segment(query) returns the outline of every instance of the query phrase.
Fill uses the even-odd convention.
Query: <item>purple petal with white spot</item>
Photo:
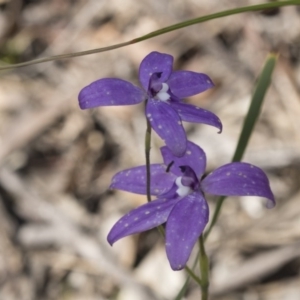
[[[176,71],[171,74],[167,82],[168,86],[169,84],[170,89],[175,96],[181,99],[191,96],[195,95],[213,87],[214,85],[212,81],[206,74],[189,71]]]
[[[173,155],[169,148],[165,146],[160,148],[162,154],[165,165],[169,165],[172,161],[174,162],[171,167],[170,172],[171,172],[178,176],[183,175],[179,167],[182,166],[188,166],[192,167],[198,178],[201,178],[205,171],[206,167],[206,156],[204,151],[197,145],[189,141],[188,140],[186,151],[182,157],[177,157]]]
[[[203,231],[208,221],[209,209],[206,201],[200,192],[195,192],[180,200],[174,207],[169,216],[166,225],[166,251],[172,270],[179,270],[183,269],[187,262],[194,246],[197,240]]]
[[[257,196],[264,197],[268,199],[267,208],[271,208],[275,206],[275,201],[274,196],[270,188],[269,181],[265,173],[259,168],[250,164],[246,163],[235,162],[227,164],[217,169],[211,173],[202,181],[201,186],[203,191],[207,193],[216,195],[233,196]]]
[[[162,101],[157,100],[153,99],[149,99],[147,104],[146,111],[146,115],[152,127],[155,131],[165,142],[175,156],[181,156],[185,153],[187,143],[186,134],[184,129],[180,118],[178,114],[169,104]]]
[[[193,105],[182,103],[175,101],[171,101],[171,105],[178,113],[183,121],[197,123],[201,123],[213,126],[219,129],[219,133],[221,133],[222,129],[222,124],[219,118],[213,113],[209,111]]]
[[[122,217],[113,227],[109,233],[107,239],[111,245],[118,240],[126,236],[133,234],[142,232],[153,228],[165,223],[172,209],[178,200],[159,199],[145,204],[131,211],[127,214]]]
[[[117,173],[113,178],[111,183],[110,188],[117,189],[134,193],[146,195],[146,166],[139,166],[134,168],[128,169]],[[160,195],[170,190],[176,178],[172,173],[166,171],[166,167],[162,164],[152,164],[150,167],[151,178],[150,183],[151,181],[151,195]]]
[[[144,58],[140,65],[139,72],[139,78],[140,82],[146,91],[148,91],[150,78],[153,73],[161,73],[160,76],[159,82],[163,83],[164,82],[168,79],[172,71],[173,59],[174,58],[170,55],[157,52],[152,52]]]
[[[119,79],[113,78],[106,78],[95,81],[81,90],[78,97],[79,101],[79,105],[81,109],[87,109],[102,106],[132,105],[137,104],[145,100],[145,92],[140,88],[134,85],[129,82]]]

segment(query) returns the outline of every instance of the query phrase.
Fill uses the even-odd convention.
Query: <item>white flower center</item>
[[[169,88],[168,84],[164,83],[162,83],[162,87],[160,91],[156,94],[157,99],[161,100],[162,101],[166,101],[170,99],[170,95],[167,92]]]
[[[178,176],[175,182],[176,186],[177,184],[178,190],[177,188],[176,192],[180,197],[184,197],[188,195],[193,190],[190,187],[182,185],[181,181],[182,177],[180,176],[179,178]]]

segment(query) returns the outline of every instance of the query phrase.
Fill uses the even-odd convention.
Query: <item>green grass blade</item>
[[[11,69],[19,67],[23,67],[35,64],[47,62],[81,56],[104,52],[120,48],[140,42],[163,34],[176,30],[197,24],[211,20],[219,18],[246,12],[263,10],[268,9],[285,6],[296,5],[300,5],[300,0],[291,0],[289,1],[284,1],[272,2],[238,8],[228,10],[204,16],[192,19],[169,26],[152,32],[135,39],[122,43],[113,45],[106,47],[93,49],[85,51],[78,52],[65,54],[43,58],[36,59],[29,61],[21,63],[0,67],[0,70],[4,70]]]
[[[261,107],[265,97],[265,95],[269,87],[271,82],[271,78],[273,71],[275,67],[278,56],[278,54],[270,53],[267,58],[261,74],[258,80],[252,99],[246,118],[245,118],[243,126],[236,149],[232,161],[240,161],[242,158],[246,148],[255,124],[260,113]]]
[[[238,142],[235,152],[233,156],[232,161],[240,161],[243,156],[254,128],[256,122],[260,113],[261,107],[263,103],[266,93],[270,85],[271,81],[271,77],[277,61],[278,55],[271,52],[267,57],[267,58],[262,71],[257,82],[256,86],[250,105],[248,112],[245,118],[243,126]],[[221,207],[226,197],[222,196],[218,199],[214,214],[210,225],[205,234],[205,238],[207,238],[216,222],[220,213]]]
[[[190,26],[201,23],[211,20],[228,16],[248,12],[253,11],[257,11],[274,8],[285,6],[294,5],[300,5],[300,0],[294,0],[292,1],[281,1],[265,3],[260,4],[256,5],[242,7],[228,10],[192,19],[185,21],[157,30],[133,40],[135,42],[139,42],[151,38],[155,37],[162,34]]]

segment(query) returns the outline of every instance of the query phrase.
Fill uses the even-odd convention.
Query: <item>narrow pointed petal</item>
[[[170,168],[170,172],[171,172],[178,176],[182,176],[182,172],[179,167],[182,166],[189,166],[193,169],[199,179],[204,174],[206,167],[206,156],[204,151],[197,145],[189,141],[188,140],[186,151],[182,157],[177,157],[173,155],[169,148],[165,146],[160,148],[164,161],[165,165],[169,165],[172,161],[174,162]]]
[[[157,52],[152,52],[144,58],[140,65],[139,72],[139,78],[140,82],[145,90],[146,91],[147,91],[149,87],[149,83],[151,75],[155,73],[161,73],[160,76],[159,82],[163,83],[164,82],[168,79],[172,71],[173,59],[174,58],[170,55]]]
[[[206,74],[189,71],[176,71],[172,73],[167,82],[173,94],[177,97],[181,99],[198,94],[207,90],[215,86],[212,81]]]
[[[120,79],[112,78],[105,78],[96,81],[87,86],[81,90],[78,97],[79,101],[79,105],[81,109],[87,109],[102,106],[132,105],[137,104],[141,102],[145,99],[145,94],[143,90],[135,86],[129,82]]]
[[[122,217],[113,227],[109,233],[107,239],[111,245],[120,239],[126,236],[133,234],[142,232],[153,228],[165,223],[172,209],[178,200],[173,200],[159,199],[145,204],[131,211]]]
[[[152,127],[155,131],[165,142],[175,156],[182,156],[186,150],[187,142],[186,134],[184,129],[180,118],[178,114],[169,104],[162,101],[157,100],[153,99],[149,99],[147,105],[146,110],[146,114],[149,121]]]
[[[180,270],[184,268],[190,256],[192,250],[197,240],[203,231],[208,221],[209,213],[209,209],[206,201],[200,193],[194,192],[181,200],[175,205],[168,218],[166,226],[166,251],[172,270]]]
[[[128,169],[117,173],[113,178],[111,183],[110,188],[117,189],[134,193],[146,195],[146,166],[139,166],[134,168]],[[172,173],[166,171],[166,167],[162,164],[152,164],[150,167],[151,178],[150,183],[151,181],[151,195],[160,195],[168,191],[172,186],[176,178]]]
[[[201,186],[203,191],[207,193],[215,195],[232,196],[258,196],[263,197],[268,199],[267,208],[271,208],[275,206],[275,201],[274,196],[270,188],[269,181],[265,173],[261,169],[257,167],[247,163],[242,163],[236,162],[234,163],[227,164],[217,169],[211,173],[202,181]]]
[[[171,105],[178,113],[183,121],[195,123],[201,123],[213,126],[219,129],[219,133],[223,132],[222,131],[222,124],[219,118],[213,113],[209,111],[196,106],[179,102],[175,101],[171,101]]]

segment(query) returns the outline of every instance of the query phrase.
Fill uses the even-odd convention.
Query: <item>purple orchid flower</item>
[[[122,217],[113,227],[108,235],[108,241],[111,245],[123,237],[148,230],[166,223],[166,253],[172,269],[177,270],[184,268],[195,244],[207,224],[209,217],[209,208],[203,193],[228,196],[258,196],[267,198],[267,208],[275,207],[275,200],[269,185],[268,179],[264,172],[259,168],[250,164],[237,162],[226,164],[212,172],[202,180],[206,165],[206,156],[203,150],[189,141],[185,153],[182,157],[177,157],[165,146],[161,148],[164,164],[151,164],[151,194],[158,198],[131,211]],[[116,173],[112,181],[111,188],[142,194],[146,194],[146,165],[133,168]]]
[[[198,107],[183,103],[182,99],[202,92],[214,86],[212,80],[205,74],[188,71],[172,71],[173,57],[170,55],[157,52],[152,52],[145,57],[141,63],[139,71],[139,79],[143,89],[123,80],[114,78],[106,78],[98,80],[94,82],[82,89],[79,95],[79,104],[81,109],[87,109],[102,106],[129,105],[137,104],[147,99],[146,111],[146,115],[152,127],[176,156],[182,156],[186,149],[187,141],[186,134],[182,125],[182,121],[207,124],[215,127],[222,131],[222,125],[218,117],[213,113]]]

